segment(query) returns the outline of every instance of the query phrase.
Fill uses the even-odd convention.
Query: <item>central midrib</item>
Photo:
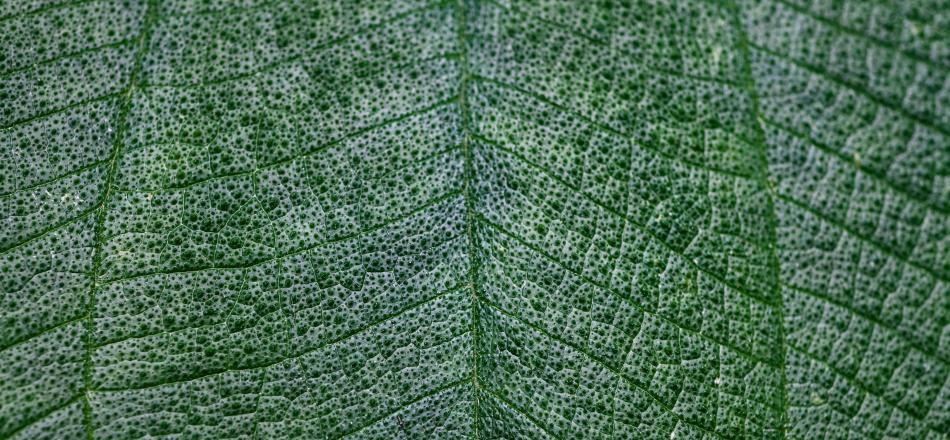
[[[85,330],[85,351],[83,363],[83,404],[82,409],[86,438],[92,440],[94,436],[92,407],[89,398],[92,387],[93,364],[92,360],[94,327],[94,314],[96,303],[96,293],[103,257],[102,253],[104,229],[109,203],[113,193],[112,189],[122,155],[124,136],[128,128],[128,116],[145,55],[149,48],[151,28],[158,16],[158,0],[148,0],[141,27],[136,40],[128,83],[119,95],[121,99],[118,110],[113,151],[109,164],[108,172],[99,203],[94,232],[94,246],[90,276],[90,288],[86,303],[86,312],[83,318]]]
[[[480,342],[478,329],[480,322],[479,307],[480,299],[476,283],[479,268],[478,243],[474,230],[476,217],[472,187],[474,180],[474,170],[471,133],[469,125],[469,111],[467,101],[467,88],[470,75],[468,67],[466,25],[466,0],[456,0],[454,18],[456,25],[457,43],[459,47],[458,66],[459,71],[458,86],[458,105],[462,135],[462,144],[464,159],[463,182],[464,190],[466,234],[468,238],[468,255],[469,265],[467,285],[471,293],[470,326],[472,338],[472,371],[471,375],[472,397],[472,429],[474,438],[479,438],[479,394],[478,367],[479,362],[478,347]]]
[[[752,72],[748,38],[741,20],[741,11],[734,0],[728,0],[726,4],[732,16],[737,48],[741,61],[741,84],[750,99],[750,114],[755,143],[759,154],[758,159],[760,171],[756,176],[766,197],[768,220],[768,254],[770,271],[772,276],[771,283],[773,302],[779,321],[777,330],[780,344],[781,389],[779,391],[780,405],[782,409],[781,420],[781,437],[786,439],[789,424],[787,387],[788,381],[786,372],[787,354],[787,345],[784,326],[784,303],[780,286],[780,267],[775,252],[777,245],[776,225],[777,219],[775,214],[772,190],[769,180],[768,154],[765,143],[765,134],[760,121],[759,101]]]
[[[462,284],[470,290],[470,329],[472,337],[471,367],[472,405],[472,425],[473,437],[480,438],[479,408],[481,389],[479,378],[480,315],[479,310],[483,301],[477,285],[478,275],[480,269],[479,244],[475,229],[480,220],[476,210],[473,186],[476,180],[473,150],[474,135],[470,127],[470,118],[467,94],[469,82],[472,77],[468,66],[467,2],[475,4],[479,0],[454,0],[454,16],[458,49],[458,79],[457,102],[460,119],[461,143],[463,154],[463,196],[465,207],[465,223],[468,246],[468,261],[467,280]],[[95,303],[95,291],[101,264],[101,236],[112,186],[122,151],[122,135],[126,128],[126,120],[141,64],[148,47],[150,28],[156,17],[157,3],[153,0],[148,2],[148,7],[139,37],[130,79],[122,97],[114,150],[98,213],[93,261],[92,280],[86,317],[87,345],[92,342],[92,309]],[[738,7],[729,1],[730,8],[736,15],[734,24],[738,42],[738,49],[743,59],[743,83],[752,101],[751,116],[757,138],[755,146],[760,147],[762,171],[759,175],[763,190],[767,192],[770,217],[770,239],[769,256],[773,271],[773,292],[778,300],[778,313],[780,317],[779,332],[782,344],[782,374],[781,405],[786,412],[783,416],[783,438],[788,424],[785,384],[785,343],[780,292],[777,287],[778,264],[774,254],[775,234],[775,217],[768,185],[768,167],[762,130],[758,118],[758,102],[752,77],[745,33],[741,26]],[[91,411],[88,395],[91,385],[91,352],[87,351],[84,375],[86,389],[84,407],[87,436],[92,437]]]
[[[468,238],[468,251],[469,265],[467,285],[471,293],[472,370],[473,428],[474,438],[479,438],[479,405],[480,387],[478,373],[479,356],[478,349],[480,341],[478,331],[480,322],[479,307],[482,301],[477,285],[477,276],[480,266],[478,240],[474,231],[478,220],[472,188],[475,178],[472,147],[473,134],[470,128],[470,117],[467,99],[467,87],[471,77],[469,70],[467,52],[467,2],[477,3],[479,0],[456,0],[454,19],[456,23],[457,43],[459,47],[458,62],[459,74],[457,95],[461,122],[462,146],[464,155],[463,192],[466,209],[466,227]],[[766,195],[768,218],[768,235],[769,241],[768,254],[771,277],[772,296],[775,300],[774,306],[779,319],[778,329],[781,357],[779,364],[781,368],[780,405],[782,409],[780,430],[782,438],[787,438],[788,418],[787,409],[786,346],[784,324],[784,308],[779,285],[779,264],[775,254],[776,240],[776,219],[769,180],[768,163],[763,130],[759,120],[759,104],[752,73],[747,38],[741,22],[740,10],[733,0],[727,0],[723,3],[732,14],[737,47],[742,61],[741,84],[750,99],[750,118],[755,136],[754,143],[758,153],[759,172],[755,176]]]

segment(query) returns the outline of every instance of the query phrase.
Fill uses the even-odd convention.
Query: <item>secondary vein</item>
[[[473,401],[472,416],[474,438],[479,439],[479,394],[478,367],[479,363],[478,348],[480,341],[478,330],[480,318],[478,309],[480,302],[476,283],[479,264],[479,258],[477,254],[478,244],[474,229],[476,218],[472,186],[474,179],[474,169],[472,147],[472,138],[469,126],[469,111],[467,101],[467,89],[470,76],[468,66],[466,24],[466,0],[458,0],[456,4],[455,15],[458,50],[459,54],[458,61],[459,76],[458,94],[463,153],[464,157],[464,188],[463,192],[466,210],[466,233],[468,237],[468,248],[469,267],[467,284],[471,294],[471,303],[470,318],[472,338],[472,397]]]
[[[100,273],[102,260],[102,249],[105,219],[113,192],[112,188],[122,154],[123,138],[127,130],[127,121],[132,99],[141,69],[144,56],[148,49],[150,29],[158,17],[157,12],[158,5],[157,0],[149,0],[141,29],[135,41],[135,54],[132,68],[129,77],[129,81],[122,94],[123,96],[116,124],[117,129],[115,134],[113,152],[110,162],[108,175],[103,189],[96,221],[94,240],[93,265],[90,275],[91,279],[84,320],[85,334],[85,353],[83,365],[83,415],[87,439],[92,440],[94,431],[89,393],[92,388],[92,376],[93,366],[92,361],[94,325],[93,315],[95,310],[97,281]]]
[[[788,424],[788,419],[786,359],[788,350],[784,328],[784,305],[779,280],[780,267],[775,252],[777,245],[776,225],[777,221],[775,214],[772,189],[769,179],[768,160],[765,142],[765,133],[760,121],[759,100],[752,73],[748,38],[741,20],[741,11],[734,0],[727,0],[726,5],[731,13],[736,40],[736,44],[741,60],[741,84],[750,98],[750,115],[755,138],[754,142],[758,148],[759,155],[757,159],[760,165],[760,171],[757,175],[761,189],[765,193],[768,215],[768,232],[769,244],[767,250],[771,275],[771,293],[775,302],[775,308],[779,323],[777,331],[780,342],[780,352],[781,388],[779,392],[780,405],[782,409],[781,420],[781,430],[782,438],[787,438]]]

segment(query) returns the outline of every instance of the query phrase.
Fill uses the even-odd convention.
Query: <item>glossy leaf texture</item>
[[[950,431],[950,4],[945,0],[378,0],[22,0],[0,4],[0,438],[37,439],[473,438],[478,439],[947,439]]]

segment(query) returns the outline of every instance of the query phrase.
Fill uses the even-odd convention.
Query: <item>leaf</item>
[[[947,439],[950,424],[950,6],[941,0],[804,2],[799,0],[677,1],[353,1],[38,0],[0,4],[0,286],[0,438],[588,438],[675,439],[788,438]]]

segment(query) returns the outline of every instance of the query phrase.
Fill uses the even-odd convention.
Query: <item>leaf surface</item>
[[[541,438],[721,439],[746,438],[947,439],[950,423],[950,8],[944,0],[806,2],[801,0],[577,1],[560,0],[358,1],[33,0],[0,5],[0,438]]]

